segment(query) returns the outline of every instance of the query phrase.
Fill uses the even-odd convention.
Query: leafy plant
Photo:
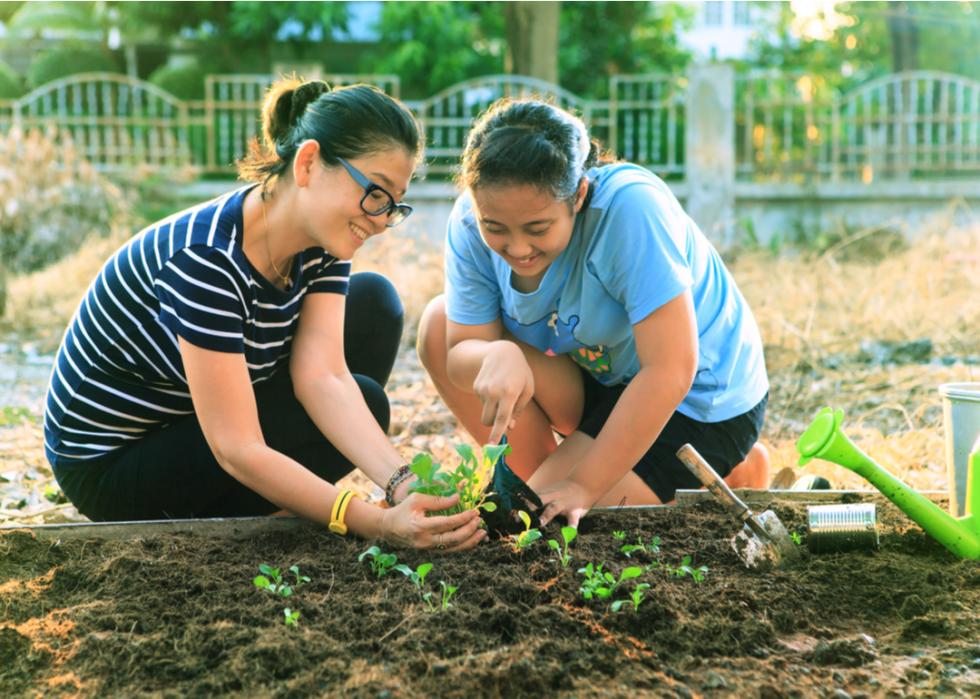
[[[439,609],[446,610],[452,606],[450,601],[457,591],[459,587],[451,585],[440,579],[439,583],[441,587],[442,591],[439,604],[433,601],[434,593],[431,591],[426,592],[422,595],[422,599],[426,602],[431,612]]]
[[[661,540],[659,536],[655,536],[651,538],[648,544],[643,544],[642,537],[638,536],[636,544],[625,544],[620,547],[620,551],[629,559],[635,552],[640,551],[656,555],[660,553],[660,546]]]
[[[430,572],[433,567],[432,562],[427,562],[419,565],[414,571],[406,566],[398,566],[398,569],[405,574],[405,575],[415,586],[421,596],[426,575]]]
[[[591,561],[584,568],[578,569],[578,573],[583,575],[585,579],[579,591],[587,601],[594,598],[603,599],[609,598],[621,584],[631,579],[637,578],[644,573],[644,568],[639,566],[625,567],[618,577],[607,571],[603,570],[604,564],[595,565]]]
[[[300,611],[294,611],[289,608],[285,608],[283,611],[284,615],[284,624],[288,626],[297,626],[300,615]]]
[[[271,566],[267,564],[260,564],[259,569],[261,574],[255,577],[252,582],[254,586],[280,596],[287,597],[293,594],[293,588],[284,577],[280,568]],[[305,582],[309,582],[309,578],[305,576],[300,576],[298,567],[293,565],[290,569],[296,576],[296,588]]]
[[[622,530],[614,530],[612,533],[613,538],[621,541],[625,540],[626,536],[626,532]]]
[[[549,539],[547,542],[550,548],[556,552],[558,560],[562,567],[568,567],[571,560],[571,555],[569,552],[569,546],[577,535],[577,531],[576,527],[566,526],[561,528],[561,534],[563,541],[563,545],[554,539]]]
[[[493,502],[486,501],[489,496],[487,488],[492,478],[495,466],[500,457],[510,451],[510,445],[485,445],[478,456],[469,445],[461,444],[455,447],[462,461],[453,470],[444,470],[426,453],[417,454],[410,465],[410,470],[416,475],[416,479],[409,487],[409,491],[444,497],[459,493],[460,501],[450,509],[433,514],[453,514],[476,508],[491,512],[497,508]]]
[[[696,568],[691,566],[692,558],[689,554],[683,557],[680,565],[676,568],[666,567],[668,574],[673,576],[680,577],[690,576],[697,584],[703,582],[709,569],[705,564]]]
[[[797,532],[791,532],[790,535],[791,540],[797,545],[802,545],[803,541],[802,536]]]
[[[378,546],[373,545],[358,556],[358,562],[363,562],[365,558],[369,558],[370,565],[372,571],[379,580],[393,570],[401,572],[407,576],[411,576],[413,572],[409,567],[403,564],[398,564],[396,554],[383,552]]]
[[[532,528],[530,516],[524,510],[518,510],[517,514],[523,523],[525,527],[524,531],[511,536],[513,550],[518,553],[521,553],[542,537],[542,533],[536,528]]]
[[[617,600],[610,605],[613,612],[619,612],[623,606],[628,602],[632,604],[634,612],[637,611],[645,595],[645,591],[650,588],[650,584],[646,583],[638,583],[630,594],[629,599]]]

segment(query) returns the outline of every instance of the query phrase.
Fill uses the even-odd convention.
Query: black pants
[[[131,445],[94,460],[54,464],[54,471],[61,488],[81,513],[95,521],[108,521],[261,515],[277,511],[277,507],[236,480],[220,467],[208,446],[196,416],[191,415],[151,433]],[[352,275],[346,305],[344,337],[346,361],[369,407],[381,427],[387,432],[390,416],[388,399],[383,390],[393,367],[402,334],[403,307],[395,289],[385,277],[371,272]],[[325,439],[295,397],[288,369],[282,369],[271,378],[254,386],[262,432],[268,445],[294,459],[327,481],[334,482],[354,469],[351,463]]]
[[[654,443],[633,468],[663,503],[673,501],[677,489],[698,489],[702,484],[676,456],[677,449],[689,442],[705,459],[721,477],[725,477],[744,459],[757,440],[763,426],[768,396],[768,392],[754,407],[742,414],[723,421],[712,423],[701,422],[675,411]],[[622,385],[608,387],[601,384],[583,369],[582,373],[585,389],[585,403],[582,420],[577,430],[596,438],[610,415],[626,386]]]

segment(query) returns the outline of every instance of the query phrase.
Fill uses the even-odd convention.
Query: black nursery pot
[[[538,513],[543,507],[543,503],[535,492],[509,467],[501,456],[495,468],[492,482],[489,488],[490,494],[486,501],[496,504],[496,508],[493,512],[483,511],[481,516],[486,525],[491,539],[520,533],[526,528],[517,511],[524,511],[530,516],[532,528],[540,528]]]

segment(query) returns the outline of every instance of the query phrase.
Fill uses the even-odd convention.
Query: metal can
[[[808,520],[807,543],[809,550],[815,553],[844,551],[857,549],[874,550],[879,547],[879,538],[876,517],[876,507],[874,503],[860,503],[856,504],[819,505],[808,506]]]

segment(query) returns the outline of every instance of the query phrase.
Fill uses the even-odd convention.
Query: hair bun
[[[318,80],[313,80],[302,84],[293,91],[292,95],[291,108],[288,122],[290,127],[294,126],[302,116],[308,105],[314,101],[329,90],[329,86],[324,81]]]

